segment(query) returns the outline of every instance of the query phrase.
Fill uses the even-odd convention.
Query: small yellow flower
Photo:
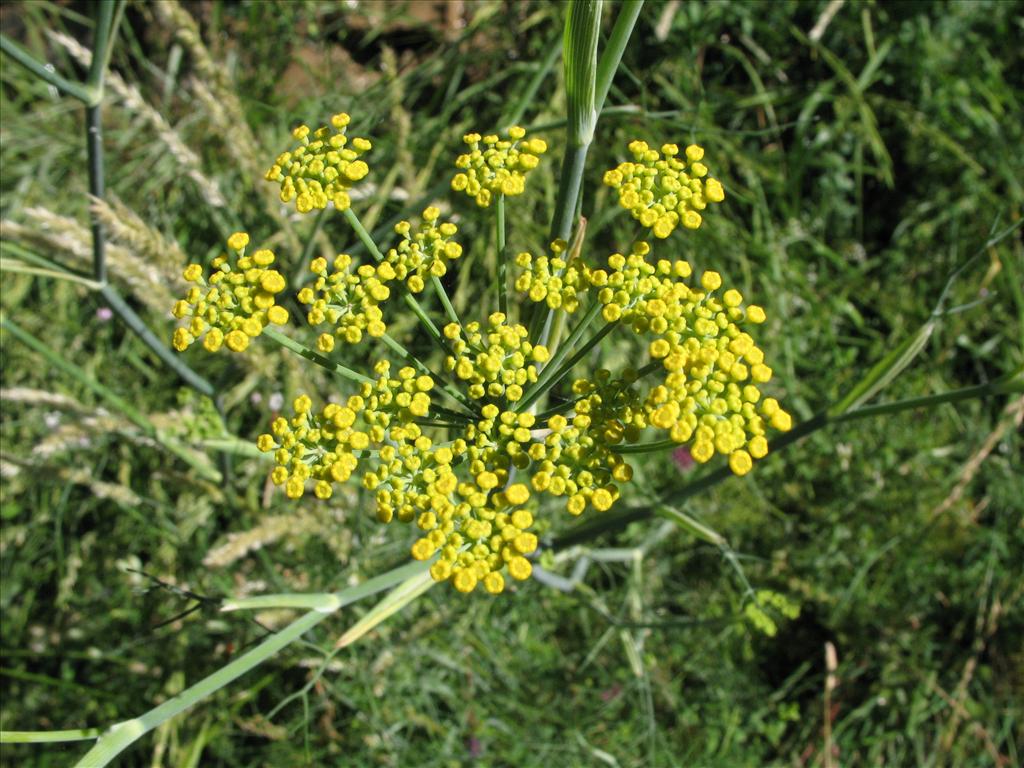
[[[541,139],[525,139],[526,132],[523,128],[516,126],[509,129],[507,138],[503,139],[496,135],[467,134],[463,139],[471,151],[456,158],[456,167],[460,170],[452,179],[451,186],[454,191],[463,192],[474,199],[479,206],[488,207],[495,195],[515,196],[524,193],[527,174],[539,165],[539,157],[547,151],[547,144]]]
[[[709,203],[719,203],[726,197],[720,181],[707,177],[708,169],[701,161],[705,150],[693,144],[687,147],[684,154],[685,161],[678,159],[679,149],[676,144],[664,144],[659,151],[638,140],[628,144],[635,161],[621,163],[618,167],[605,173],[603,182],[618,192],[620,205],[630,211],[635,219],[651,229],[655,237],[665,239],[681,224],[687,229],[698,229],[702,222],[701,213]]]
[[[350,120],[348,114],[340,113],[331,118],[331,128],[324,126],[311,133],[309,126],[301,125],[292,132],[299,145],[279,155],[272,167],[265,174],[266,180],[280,183],[280,198],[285,204],[294,201],[298,212],[303,213],[326,208],[330,202],[339,210],[348,209],[351,203],[349,192],[352,186],[368,174],[369,168],[361,156],[371,149],[371,144],[367,139],[357,137],[349,139],[345,132]]]
[[[188,322],[188,328],[179,328],[174,332],[173,345],[179,351],[183,351],[200,338],[206,351],[216,352],[225,346],[232,351],[241,352],[248,348],[251,339],[259,336],[268,324],[283,325],[290,321],[287,309],[275,303],[276,297],[287,287],[284,277],[270,266],[276,261],[271,250],[263,249],[250,256],[244,254],[250,238],[246,233],[236,232],[229,237],[227,243],[234,256],[222,255],[213,260],[211,275],[206,279],[201,265],[191,263],[184,271],[185,280],[194,284],[184,299],[176,302],[171,312],[175,317]]]

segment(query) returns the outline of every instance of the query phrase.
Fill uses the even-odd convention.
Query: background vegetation
[[[1020,765],[1024,714],[1024,542],[1021,441],[1024,398],[1014,395],[832,426],[685,504],[685,511],[726,536],[730,548],[711,547],[670,524],[648,518],[579,549],[560,549],[551,570],[575,586],[565,592],[534,580],[499,599],[436,588],[359,643],[329,657],[337,636],[363,609],[348,610],[205,704],[163,726],[123,756],[122,765],[613,765]],[[882,397],[913,397],[991,381],[1024,363],[1024,250],[1019,229],[992,245],[990,238],[1021,218],[1024,132],[1020,3],[648,2],[602,115],[587,171],[588,250],[599,257],[625,246],[633,228],[598,183],[632,139],[702,143],[729,196],[696,235],[671,241],[699,268],[715,268],[768,308],[769,324],[760,341],[775,364],[780,401],[804,419],[841,397],[878,359],[927,320],[950,274],[980,252],[952,285],[949,306],[921,354]],[[104,114],[112,277],[159,336],[171,335],[170,303],[184,260],[211,258],[231,231],[243,227],[301,276],[301,251],[362,253],[340,218],[289,219],[260,175],[294,126],[348,110],[359,135],[374,136],[371,194],[354,204],[377,231],[443,197],[462,133],[520,121],[537,129],[559,155],[564,96],[557,59],[563,7],[521,0],[483,3],[239,2],[130,5],[120,28]],[[136,715],[221,666],[288,615],[222,615],[194,597],[337,589],[403,562],[408,531],[376,524],[358,493],[295,505],[268,488],[266,464],[235,456],[221,485],[171,455],[92,390],[3,334],[0,728],[20,730],[98,726]],[[90,251],[83,109],[5,58],[1,77],[3,313],[176,436],[210,457],[223,432],[211,402],[190,392],[83,284],[24,272],[28,252],[87,269]],[[229,433],[251,440],[297,392],[338,388],[292,356],[265,346],[248,359],[191,351],[185,357],[223,393]],[[22,2],[0,7],[3,31],[63,73],[81,72],[74,41],[90,42],[87,3]],[[511,249],[542,249],[557,184],[554,158],[510,209]],[[478,308],[493,254],[488,226],[456,202],[467,255],[452,285],[458,308]],[[749,584],[799,602],[801,613],[770,637],[754,629],[742,610]],[[632,504],[672,491],[695,477],[683,455],[643,461]],[[3,765],[68,765],[85,750],[76,745],[4,745]],[[380,352],[368,344],[351,351],[348,365],[370,364]],[[621,363],[632,350],[609,344],[600,359]]]

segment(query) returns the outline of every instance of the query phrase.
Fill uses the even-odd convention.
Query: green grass
[[[597,551],[560,553],[550,570],[569,579],[581,557],[592,561],[576,590],[565,594],[534,579],[498,600],[437,588],[321,667],[334,642],[365,608],[330,618],[274,660],[133,746],[121,764],[277,765],[824,765],[825,643],[834,644],[839,661],[830,717],[834,765],[990,766],[1020,763],[1024,691],[1020,394],[833,425],[680,507],[726,537],[746,580],[799,602],[802,613],[767,638],[744,620],[745,583],[721,550],[653,517],[592,542]],[[927,320],[952,272],[980,252],[953,284],[944,316],[918,358],[878,399],[897,400],[989,382],[1024,363],[1024,248],[1019,229],[988,248],[985,242],[1021,218],[1024,175],[1018,6],[1011,3],[845,4],[815,44],[809,38],[825,3],[725,3],[646,6],[611,90],[590,154],[582,203],[593,258],[624,248],[636,229],[599,181],[633,139],[701,143],[728,196],[697,233],[668,241],[698,269],[713,268],[769,312],[761,342],[776,371],[775,392],[799,421],[838,400],[884,355]],[[378,525],[359,491],[298,505],[265,493],[266,463],[232,456],[228,482],[216,486],[158,448],[95,393],[4,333],[2,385],[65,394],[78,406],[2,402],[4,476],[0,513],[0,727],[6,731],[96,727],[135,716],[216,670],[265,633],[249,616],[202,609],[159,627],[197,602],[127,569],[135,568],[204,596],[338,590],[405,561],[409,532]],[[381,193],[354,205],[380,243],[390,223],[442,197],[464,131],[503,125],[521,106],[501,94],[523,94],[562,31],[559,7],[538,3],[468,5],[469,26],[449,31],[398,6],[252,3],[199,6],[203,36],[237,92],[258,146],[247,149],[257,170],[271,161],[294,125],[349,110],[355,134],[374,137],[372,176]],[[313,232],[313,219],[290,222],[293,242],[264,196],[268,185],[232,159],[229,142],[191,85],[195,63],[143,9],[132,6],[120,31],[112,67],[169,120],[225,195],[224,207],[211,206],[143,117],[113,96],[104,111],[109,189],[191,258],[207,260],[237,225],[273,246],[291,273],[306,278],[297,249]],[[80,285],[3,271],[2,312],[184,442],[221,436],[210,402],[189,393],[129,331],[97,317],[98,298]],[[0,89],[3,219],[40,229],[33,205],[88,223],[82,110],[4,59]],[[267,345],[251,363],[190,351],[184,358],[225,395],[229,432],[249,441],[266,428],[271,396],[348,391],[348,384]],[[525,195],[508,206],[509,252],[543,249],[556,192],[562,128],[541,131],[552,148]],[[462,317],[492,303],[493,226],[454,200],[466,256],[448,285]],[[43,30],[60,29],[88,42],[87,21],[61,5],[27,2],[3,17],[4,33],[66,73],[81,72]],[[629,506],[675,492],[692,479],[664,455],[639,460]],[[526,126],[564,120],[565,98],[557,65],[522,112]],[[86,750],[76,745],[3,745],[4,765],[68,765]],[[313,253],[367,255],[339,216],[327,217]],[[210,551],[261,525],[265,542],[226,566],[203,563]],[[410,316],[391,327],[394,337],[426,358],[435,353]],[[613,370],[637,355],[633,343],[611,335],[596,358]],[[113,278],[160,337],[170,336],[171,320],[148,310],[112,267]],[[336,359],[359,371],[379,356],[363,344]],[[643,549],[640,560],[608,559],[608,548]],[[552,535],[571,527],[564,513],[551,509]]]

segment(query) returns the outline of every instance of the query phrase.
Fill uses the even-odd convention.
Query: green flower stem
[[[884,388],[902,372],[924,348],[938,321],[933,317],[926,322],[913,334],[909,336],[894,348],[877,363],[870,370],[843,398],[828,409],[829,416],[833,416],[849,412],[870,399]]]
[[[607,323],[574,354],[559,367],[552,375],[547,385],[549,388],[557,383],[572,370],[577,363],[613,330],[617,326],[617,322]]]
[[[461,325],[459,318],[439,278],[432,275],[430,279],[435,292],[439,299],[446,314],[451,322]]]
[[[562,239],[568,241],[571,237],[577,201],[582,181],[589,144],[580,146],[568,147],[564,158],[561,172],[555,212],[552,222],[550,233],[550,240]]]
[[[102,734],[102,729],[95,728],[80,729],[53,731],[0,731],[0,743],[48,743],[90,740],[98,738]]]
[[[162,434],[146,415],[135,408],[132,404],[103,385],[80,368],[67,360],[9,319],[0,319],[0,329],[9,333],[16,339],[40,355],[53,366],[70,376],[92,391],[109,405],[116,410],[167,451],[193,468],[205,479],[214,482],[221,482],[221,474],[207,463],[206,457],[189,450],[176,440]]]
[[[96,89],[68,79],[53,71],[38,61],[27,51],[5,35],[0,35],[0,50],[22,66],[46,82],[65,94],[79,100],[86,105],[94,103],[98,95]]]
[[[436,326],[413,295],[407,292],[403,292],[403,299],[407,306],[411,309],[432,339],[446,354],[448,351],[440,332]],[[377,246],[369,232],[363,226],[358,217],[351,208],[347,208],[343,214],[355,232],[357,236],[374,258],[379,262],[384,260],[384,255]]]
[[[217,394],[213,385],[194,371],[174,352],[157,337],[111,285],[107,284],[102,287],[99,292],[107,304],[120,318],[157,356],[160,360],[172,370],[187,384],[201,394],[215,399]]]
[[[220,606],[222,611],[248,610],[272,607],[295,608],[310,608],[309,612],[276,633],[245,654],[161,705],[134,719],[115,724],[104,733],[90,751],[76,764],[77,768],[102,768],[142,736],[220,690],[273,656],[343,607],[372,594],[391,588],[396,588],[370,612],[377,617],[377,623],[387,618],[406,603],[396,602],[393,595],[416,597],[420,592],[415,592],[430,562],[413,562],[338,593],[314,595],[269,595],[227,601]]]
[[[551,357],[541,371],[537,381],[526,391],[523,399],[519,402],[517,410],[524,410],[532,405],[548,388],[548,382],[555,369],[560,365],[600,311],[601,304],[595,301],[588,309],[565,342]]]
[[[661,360],[654,360],[637,371],[637,378],[639,379],[644,377],[651,373],[664,369],[664,366]]]
[[[720,548],[728,547],[726,539],[720,534],[691,516],[673,507],[663,504],[658,504],[654,510],[655,514],[674,523],[699,539]]]
[[[101,111],[101,103],[86,108],[86,134],[89,186],[89,192],[92,197],[102,200],[104,196],[105,177],[103,159]],[[105,253],[105,236],[102,223],[90,207],[93,255],[94,279],[104,285],[107,281],[107,275]]]
[[[949,392],[860,408],[832,416],[826,410],[797,425],[788,432],[771,441],[769,455],[773,455],[803,438],[831,424],[842,423],[880,415],[888,415],[913,409],[1003,394],[1024,392],[1024,380],[1021,369],[1010,374],[985,384],[960,389]],[[605,514],[580,525],[554,540],[552,548],[561,549],[588,541],[606,532],[623,528],[631,523],[645,519],[658,512],[656,507],[635,507]],[[734,476],[728,466],[722,466],[673,492],[669,496],[659,500],[658,504],[669,502],[678,504]],[[661,450],[677,445],[667,440],[655,443],[637,444],[628,448],[647,447],[652,450]],[[618,453],[634,453],[645,452],[618,449]]]
[[[454,428],[461,429],[466,426],[466,422],[442,422],[424,418],[422,419],[416,418],[411,421],[419,426],[423,426],[437,428],[453,429]]]
[[[536,422],[542,423],[552,416],[564,413],[572,409],[582,398],[574,398],[558,404],[536,415]]]
[[[339,364],[333,362],[320,353],[286,336],[282,333],[270,327],[266,327],[261,334],[283,347],[317,364],[331,372],[358,383],[372,383],[372,379],[366,376]]]
[[[505,194],[498,194],[496,201],[496,246],[498,263],[495,286],[497,295],[498,311],[507,316],[508,312],[508,292],[507,283],[506,242]]]
[[[470,419],[468,415],[439,405],[431,404],[430,410],[440,415],[452,420],[462,422],[464,425],[470,423]]]
[[[613,446],[611,450],[616,453],[625,455],[632,454],[642,454],[656,452],[679,447],[681,444],[669,439],[662,440],[643,443],[627,444]]]
[[[576,327],[566,342],[557,352],[541,372],[538,380],[525,395],[518,405],[519,411],[528,408],[557,383],[598,343],[617,326],[617,322],[608,323],[570,357],[566,358],[596,314],[601,305],[595,302],[587,314]]]

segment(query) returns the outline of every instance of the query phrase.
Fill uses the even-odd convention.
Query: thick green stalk
[[[309,360],[331,372],[358,383],[372,383],[372,379],[342,365],[335,363],[320,353],[286,336],[282,333],[270,327],[266,327],[261,334],[283,347]]]
[[[105,75],[112,51],[117,29],[123,14],[126,0],[117,0],[113,2],[107,0],[98,4],[96,16],[92,59],[87,79],[87,85],[97,91],[97,103],[102,99]]]
[[[102,201],[104,195],[105,179],[102,142],[101,103],[86,107],[86,140],[87,148],[89,188],[90,196]],[[105,236],[102,223],[90,207],[93,255],[93,274],[96,281],[102,284],[107,283],[107,273],[105,255]]]

